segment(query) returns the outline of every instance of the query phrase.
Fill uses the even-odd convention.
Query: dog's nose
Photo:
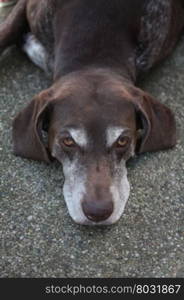
[[[95,222],[99,222],[104,221],[109,218],[113,211],[113,202],[111,201],[91,201],[87,200],[89,201],[84,201],[82,204],[83,211],[86,217],[91,221]]]

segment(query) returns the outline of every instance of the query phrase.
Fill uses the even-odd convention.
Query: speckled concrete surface
[[[173,150],[150,154],[146,154],[129,162],[128,166],[131,185],[131,195],[127,205],[125,213],[117,224],[110,227],[100,228],[83,227],[73,223],[68,214],[62,195],[62,184],[63,180],[62,169],[57,162],[49,166],[44,164],[30,161],[13,156],[12,151],[11,126],[12,120],[18,111],[29,102],[33,95],[49,85],[49,81],[42,72],[32,65],[22,53],[15,49],[12,50],[11,54],[0,58],[0,83],[1,121],[0,126],[1,136],[0,155],[1,189],[0,212],[0,277],[184,277],[184,133],[184,114],[183,110],[184,86],[184,38],[172,56],[148,76],[141,85],[155,96],[172,108],[176,115],[179,136],[177,147]]]

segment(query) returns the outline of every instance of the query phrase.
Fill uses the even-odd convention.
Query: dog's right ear
[[[52,89],[49,89],[42,92],[35,97],[26,108],[21,111],[16,117],[13,122],[13,136],[14,150],[14,154],[22,157],[41,161],[50,162],[50,156],[47,148],[44,144],[42,134],[43,124],[48,114],[47,113],[51,108],[51,100],[53,100],[52,95]]]

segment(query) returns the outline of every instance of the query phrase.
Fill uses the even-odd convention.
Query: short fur
[[[141,153],[147,151],[154,151],[171,148],[176,144],[176,129],[174,116],[170,109],[140,89],[135,86],[138,77],[142,72],[147,71],[167,56],[173,49],[181,34],[184,27],[184,0],[42,0],[19,0],[12,12],[0,27],[0,52],[10,45],[23,43],[23,49],[34,62],[45,70],[52,73],[53,85],[35,97],[16,117],[13,123],[13,131],[14,153],[23,157],[50,162],[55,158],[63,164],[65,177],[64,194],[70,214],[77,223],[86,224],[111,224],[117,221],[123,212],[129,193],[129,188],[125,163],[135,153]],[[71,131],[76,132],[84,132],[82,144],[80,138],[77,144],[77,135],[72,142]],[[114,128],[118,128],[119,137],[116,130],[115,137],[109,137],[108,132],[113,132]],[[66,146],[65,142],[69,137],[72,146]],[[43,135],[44,131],[47,136],[46,143]],[[108,141],[115,141],[111,146]]]

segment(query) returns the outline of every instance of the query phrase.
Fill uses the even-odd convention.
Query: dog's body
[[[0,51],[4,50],[7,46],[24,40],[23,49],[34,62],[43,69],[52,73],[54,83],[52,87],[36,96],[31,102],[14,120],[13,129],[14,148],[15,154],[32,159],[50,161],[53,156],[62,163],[65,176],[64,195],[71,216],[79,224],[111,224],[117,221],[122,214],[129,195],[129,186],[125,164],[128,159],[136,153],[166,149],[174,146],[176,142],[176,129],[173,115],[169,109],[135,86],[138,75],[142,72],[148,70],[168,55],[173,49],[179,37],[184,26],[184,0],[34,0],[20,0],[6,21],[0,27]],[[48,144],[43,143],[42,130],[48,132]]]

